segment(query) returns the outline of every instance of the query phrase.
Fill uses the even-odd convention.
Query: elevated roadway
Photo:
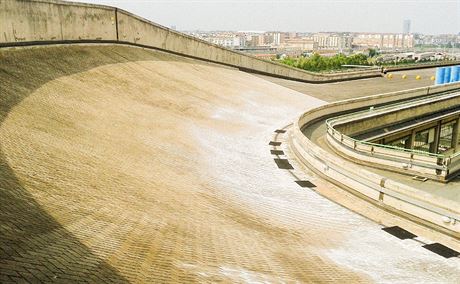
[[[284,156],[267,144],[283,136],[273,131],[293,121],[301,112],[325,103],[313,97],[234,69],[151,50],[118,45],[65,45],[58,46],[0,49],[0,205],[0,282],[142,282],[294,282],[315,283],[326,282],[359,283],[431,282],[456,283],[460,272],[459,257],[444,258],[422,247],[421,243],[430,243],[437,240],[424,237],[401,240],[383,231],[382,226],[338,205],[316,193],[328,190],[349,204],[359,202],[293,163],[301,179],[313,182],[317,187],[313,190],[300,186],[289,171],[279,168],[273,159]],[[362,89],[363,80],[325,87],[347,90],[350,94]],[[363,204],[361,209],[376,213],[388,222],[403,222],[396,217]],[[381,87],[408,88],[414,81],[404,81],[397,86],[378,78]]]
[[[435,74],[436,68],[426,68],[428,69],[411,70],[392,72],[393,78],[389,79],[385,77],[362,79],[356,82],[351,81],[345,82],[338,82],[321,85],[315,84],[310,84],[266,76],[261,76],[262,78],[293,90],[309,95],[327,102],[331,102],[343,100],[351,98],[361,97],[413,88],[429,86],[435,83],[429,79]],[[416,80],[417,75],[421,76],[421,80]],[[401,78],[403,74],[407,75],[406,79]]]
[[[441,197],[456,202],[460,204],[460,178],[458,177],[453,179],[448,183],[442,183],[432,180],[420,181],[422,180],[414,180],[412,175],[407,175],[364,165],[360,165],[364,168],[375,173],[403,183],[409,185],[433,195]],[[305,135],[310,138],[319,146],[330,153],[337,154],[336,151],[329,146],[326,140],[326,127],[325,120],[319,120],[304,130]],[[337,159],[341,160],[343,159],[338,154]]]

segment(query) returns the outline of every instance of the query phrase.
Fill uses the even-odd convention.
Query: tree
[[[319,71],[339,70],[344,68],[343,65],[370,65],[369,57],[363,54],[357,54],[349,56],[345,56],[344,54],[338,54],[331,57],[326,57],[322,56],[317,53],[315,53],[309,57],[303,57],[295,58],[287,57],[279,61],[284,64],[305,70],[318,72]]]
[[[371,58],[376,56],[377,55],[378,55],[377,51],[375,50],[377,49],[371,48],[368,49],[369,57],[371,57]]]

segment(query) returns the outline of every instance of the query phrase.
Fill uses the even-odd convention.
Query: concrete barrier
[[[447,92],[447,93],[431,95],[405,103],[397,103],[370,110],[369,109],[331,118],[326,121],[327,133],[326,137],[329,144],[338,154],[360,164],[411,175],[426,177],[435,180],[446,182],[450,179],[455,177],[458,166],[459,155],[449,155],[421,152],[410,149],[405,149],[363,141],[351,136],[369,131],[379,127],[383,127],[395,121],[407,121],[416,115],[427,114],[444,110],[460,103],[460,95],[456,92]],[[450,117],[458,117],[458,111],[450,114]],[[387,130],[386,135],[390,134],[392,130]],[[445,115],[443,119],[447,119]]]
[[[439,67],[450,66],[456,65],[460,64],[460,61],[456,60],[452,60],[454,61],[443,61],[435,62],[417,63],[405,65],[388,66],[384,67],[386,68],[388,72],[392,72],[410,70],[423,69]]]
[[[337,130],[349,136],[354,136],[377,129],[396,121],[407,121],[419,115],[426,115],[438,112],[452,108],[452,106],[460,104],[460,94],[445,94],[447,95],[433,97],[428,99],[402,105],[397,105],[393,107],[370,111],[350,116],[346,119],[337,119],[331,120],[331,125]]]
[[[418,156],[412,153],[406,152],[396,152],[391,149],[381,148],[374,146],[360,144],[355,142],[353,146],[345,142],[346,140],[341,141],[328,134],[327,136],[327,141],[332,148],[336,151],[338,155],[346,157],[356,163],[363,165],[372,166],[378,168],[399,172],[403,174],[411,174],[415,176],[419,176],[428,177],[435,180],[444,181],[449,173],[449,167],[446,165],[438,165],[438,158],[426,156]]]
[[[456,89],[460,89],[460,84],[450,84],[449,86],[443,85],[432,87],[427,87],[366,97],[357,98],[324,105],[306,112],[294,121],[292,129],[289,134],[289,145],[295,155],[300,161],[325,178],[338,185],[344,187],[367,200],[419,222],[460,239],[460,204],[455,202],[431,195],[417,189],[395,181],[369,171],[353,163],[324,150],[309,139],[303,134],[302,129],[309,125],[334,113],[338,113],[404,99],[414,98],[423,95]]]
[[[86,4],[78,4],[60,1],[42,1],[34,0],[30,1],[0,0],[0,43],[11,44],[22,42],[51,41],[78,40],[116,40],[116,32],[115,13],[113,8],[104,6],[98,6]]]
[[[166,51],[181,55],[234,67],[244,71],[257,73],[304,82],[321,83],[381,76],[381,72],[377,69],[326,74],[314,73],[269,61],[221,47],[167,28],[117,8],[107,6],[67,2],[56,0],[0,0],[0,46],[13,46],[39,44],[79,42],[104,42],[129,44]]]

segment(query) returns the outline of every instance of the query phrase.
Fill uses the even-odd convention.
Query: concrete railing
[[[409,121],[421,115],[425,116],[431,114],[438,113],[442,111],[451,109],[454,106],[460,105],[460,93],[456,93],[452,94],[451,93],[440,95],[432,96],[414,101],[394,104],[385,107],[369,109],[369,110],[344,116],[333,118],[328,120],[331,125],[337,130],[346,135],[353,137],[360,135],[379,128],[386,127],[395,122]]]
[[[453,172],[460,171],[460,152],[457,152],[457,153],[451,156],[448,162],[449,162],[449,166],[451,171]]]
[[[456,60],[453,60],[449,61],[440,61],[421,63],[417,63],[404,65],[386,66],[385,68],[388,72],[392,72],[408,70],[420,69],[431,68],[448,66],[459,65],[460,61]]]
[[[366,199],[386,208],[404,215],[412,219],[460,239],[460,204],[456,202],[432,195],[417,189],[390,179],[367,170],[352,162],[340,158],[317,145],[303,134],[302,129],[334,113],[339,113],[394,101],[413,98],[437,92],[441,92],[460,88],[460,84],[452,84],[432,87],[427,87],[366,97],[352,99],[333,103],[321,106],[308,111],[294,121],[292,129],[289,134],[289,144],[296,157],[303,163],[325,178],[356,193]]]
[[[157,49],[181,55],[234,67],[241,70],[294,80],[315,83],[320,83],[382,76],[378,69],[330,74],[313,73],[281,64],[261,59],[245,54],[221,47],[167,28],[117,8],[107,6],[77,3],[54,0],[0,0],[0,46],[11,46],[37,44],[72,42],[104,42],[128,44]]]
[[[360,164],[369,165],[380,168],[394,170],[406,174],[416,175],[438,180],[444,181],[449,173],[449,168],[445,157],[439,157],[433,154],[407,150],[398,149],[398,148],[360,141],[353,139],[336,131],[328,124],[327,127],[327,141],[339,154],[348,158]]]
[[[411,149],[407,149],[363,141],[350,137],[351,135],[368,131],[378,127],[383,127],[391,122],[407,120],[416,115],[427,114],[450,108],[454,105],[459,105],[460,93],[445,93],[447,94],[434,95],[404,103],[399,103],[370,110],[361,111],[346,115],[336,117],[326,120],[326,126],[327,130],[326,137],[329,144],[340,154],[358,163],[375,167],[392,170],[405,174],[409,174],[421,176],[441,181],[445,181],[454,176],[458,167],[457,163],[458,155],[451,155],[435,154]],[[458,116],[459,111],[449,114]]]

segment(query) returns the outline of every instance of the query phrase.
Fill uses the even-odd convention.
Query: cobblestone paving
[[[296,184],[291,174],[276,167],[268,145],[274,130],[287,123],[304,110],[322,102],[242,72],[141,49],[109,46],[67,46],[0,51],[1,124],[0,129],[0,282],[137,282],[142,283],[191,282],[297,282],[308,283],[331,282],[353,283],[364,282],[457,282],[460,269],[458,259],[444,259],[414,244],[399,240],[381,231],[381,227]]]

